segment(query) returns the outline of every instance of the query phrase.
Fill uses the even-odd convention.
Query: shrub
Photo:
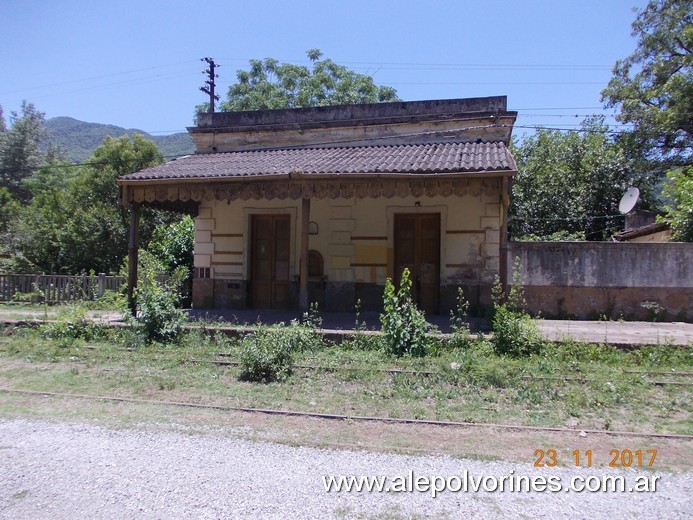
[[[142,251],[138,280],[138,286],[135,292],[137,307],[136,317],[128,316],[129,321],[135,332],[147,343],[155,341],[164,342],[176,341],[181,333],[186,317],[178,307],[180,285],[186,274],[184,268],[177,269],[172,276],[165,276],[161,264],[149,253]]]
[[[71,345],[74,341],[78,340],[91,341],[105,336],[104,327],[94,323],[86,317],[85,309],[77,306],[72,306],[67,309],[66,314],[63,318],[55,322],[46,324],[41,326],[40,331],[41,335],[46,339],[58,341],[60,345],[65,346]]]
[[[240,357],[240,378],[244,380],[266,382],[281,381],[290,375],[293,362],[294,348],[294,338],[283,329],[261,329],[254,333],[245,336],[241,342]]]
[[[402,274],[399,291],[396,291],[391,279],[387,278],[384,294],[384,311],[380,318],[385,338],[385,349],[388,354],[400,357],[406,355],[421,357],[426,355],[430,347],[430,339],[425,334],[432,328],[425,320],[424,313],[417,308],[411,297],[411,282],[409,270],[405,268]]]
[[[523,282],[520,272],[520,261],[516,258],[513,269],[513,281],[506,296],[501,284],[497,278],[493,289],[494,307],[494,315],[492,325],[493,334],[492,343],[495,352],[500,355],[525,356],[537,353],[541,350],[544,340],[538,328],[526,311],[526,302],[524,297]]]
[[[495,352],[500,355],[525,356],[539,352],[543,344],[543,339],[537,327],[528,314],[511,310],[506,304],[496,305],[492,326],[493,334],[492,342]]]

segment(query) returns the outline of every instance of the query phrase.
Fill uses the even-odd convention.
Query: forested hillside
[[[68,117],[57,117],[45,120],[45,127],[50,141],[64,150],[66,159],[70,162],[82,162],[91,156],[96,148],[101,145],[106,137],[119,137],[125,135],[133,135],[137,133],[154,142],[165,158],[170,158],[193,153],[194,146],[188,133],[184,132],[161,136],[155,136],[141,130],[124,128],[112,125],[84,122]]]

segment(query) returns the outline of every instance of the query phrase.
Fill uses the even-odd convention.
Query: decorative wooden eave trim
[[[314,198],[319,199],[383,198],[406,197],[462,196],[466,195],[479,196],[483,193],[493,197],[498,197],[502,188],[502,179],[517,174],[511,170],[497,172],[411,175],[383,174],[367,176],[339,175],[321,176],[315,175],[293,176],[290,180],[286,175],[274,180],[264,177],[237,179],[200,179],[141,181],[119,181],[124,204],[140,203],[146,205],[172,204],[178,202],[186,204],[207,201],[265,200],[304,199]]]

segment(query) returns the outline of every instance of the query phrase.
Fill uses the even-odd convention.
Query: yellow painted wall
[[[498,269],[500,235],[499,204],[498,197],[478,196],[450,197],[338,199],[311,200],[311,221],[318,225],[318,233],[309,237],[309,248],[321,252],[325,263],[324,270],[329,281],[375,283],[384,284],[386,276],[392,276],[394,215],[398,213],[441,213],[441,284],[472,282],[491,282]],[[299,271],[301,201],[236,200],[228,204],[224,201],[203,201],[196,222],[195,267],[212,267],[212,277],[224,279],[248,279],[250,215],[258,213],[291,214],[292,250],[291,273],[297,276]]]

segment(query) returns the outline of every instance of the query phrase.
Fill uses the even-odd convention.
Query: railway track
[[[217,410],[219,411],[313,418],[326,420],[372,422],[396,424],[405,424],[428,425],[445,427],[486,428],[521,431],[551,432],[577,434],[587,434],[647,438],[693,440],[693,435],[587,429],[575,429],[560,427],[547,427],[492,423],[482,423],[386,417],[333,414],[312,412],[242,407],[188,402],[142,399],[125,397],[49,392],[0,387],[0,392],[35,396],[141,404],[159,406]]]

